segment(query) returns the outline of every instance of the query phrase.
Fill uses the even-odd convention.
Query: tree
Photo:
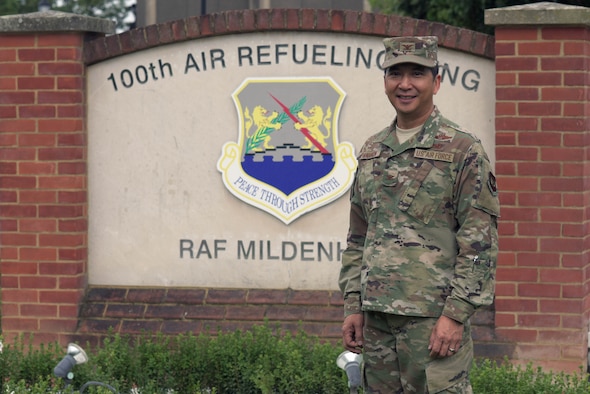
[[[38,7],[38,0],[4,0],[0,2],[0,15],[5,15],[18,14],[32,12],[37,11]]]
[[[109,19],[115,21],[117,30],[127,30],[128,28],[125,22],[126,17],[128,12],[125,4],[125,0],[65,0],[63,5],[51,8],[60,11],[67,12]]]
[[[117,31],[129,30],[129,24],[126,19],[127,19],[132,6],[128,7],[125,0],[49,0],[48,2],[52,10],[78,14],[109,19],[115,21]],[[38,11],[39,5],[39,0],[1,0],[0,5],[0,15],[20,14]]]
[[[369,0],[369,2],[375,12],[379,12],[387,14],[394,14],[443,23],[489,34],[494,34],[494,26],[485,26],[484,19],[484,12],[486,9],[534,3],[539,2],[537,0],[423,0]],[[557,3],[582,6],[587,4],[587,0],[564,0],[560,1],[554,1]]]

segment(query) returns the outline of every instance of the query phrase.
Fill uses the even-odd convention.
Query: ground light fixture
[[[70,381],[72,380],[74,375],[72,371],[75,365],[86,363],[88,361],[88,357],[86,353],[79,345],[73,343],[69,343],[67,348],[66,355],[57,365],[54,369],[54,375],[57,377],[64,378]]]
[[[78,344],[70,343],[67,348],[66,354],[62,360],[57,365],[54,369],[54,374],[56,377],[65,379],[66,387],[71,384],[74,377],[72,370],[76,365],[82,364],[88,362],[89,359],[86,353]],[[79,393],[82,394],[88,387],[95,386],[103,387],[109,390],[113,393],[118,394],[117,390],[113,387],[105,383],[93,381],[89,381],[80,387]]]
[[[358,393],[358,389],[361,384],[361,375],[360,366],[362,362],[362,356],[358,354],[348,351],[343,351],[337,358],[336,362],[337,366],[346,372],[348,379],[348,386],[350,390],[350,394],[354,394]]]

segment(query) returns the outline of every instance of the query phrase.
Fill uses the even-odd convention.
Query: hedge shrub
[[[339,346],[324,342],[301,331],[295,334],[285,333],[266,324],[247,331],[193,335],[189,334],[173,337],[146,334],[134,337],[110,333],[100,346],[93,348],[89,345],[83,346],[91,361],[74,368],[75,377],[71,387],[78,389],[87,381],[105,382],[118,389],[120,393],[213,394],[268,394],[272,393],[339,394],[348,392],[346,375],[334,362],[343,349]],[[507,359],[500,363],[484,360],[474,363],[471,378],[474,392],[478,394],[553,394],[590,394],[590,386],[587,373],[572,374],[545,372],[539,368],[514,366]],[[64,382],[52,376],[53,369],[64,356],[65,349],[56,343],[34,347],[21,337],[10,344],[5,343],[0,352],[0,394],[34,394],[57,393],[64,389]],[[112,393],[107,388],[90,387],[83,393]]]

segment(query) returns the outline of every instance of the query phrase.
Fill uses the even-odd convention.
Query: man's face
[[[416,127],[424,123],[432,111],[434,106],[433,97],[438,91],[440,87],[440,75],[434,76],[430,69],[426,67],[411,63],[402,63],[389,68],[384,76],[385,91],[391,103],[396,110],[398,118],[398,126],[404,128],[411,128]]]

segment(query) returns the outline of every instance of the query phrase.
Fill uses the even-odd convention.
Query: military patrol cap
[[[384,39],[383,43],[385,47],[385,58],[381,68],[386,69],[394,65],[405,63],[413,63],[428,67],[434,67],[438,64],[437,57],[437,46],[438,38],[435,36],[412,36],[408,37],[393,37]]]

